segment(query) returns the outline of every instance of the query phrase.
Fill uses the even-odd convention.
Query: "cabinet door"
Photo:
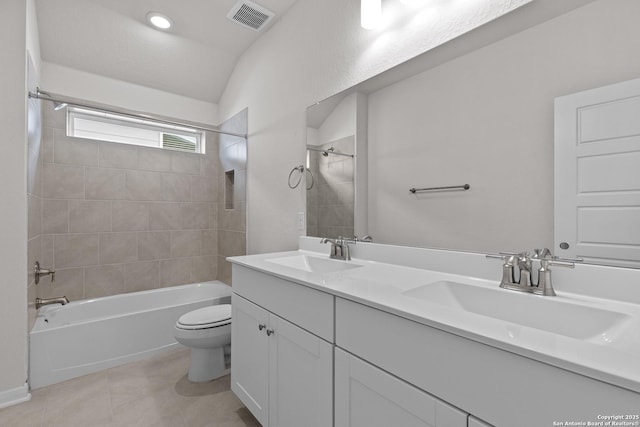
[[[269,358],[270,362],[269,377],[269,427],[324,427],[333,425],[333,346],[327,342],[281,318],[271,313],[269,324]]]
[[[392,426],[415,427],[467,427],[467,414],[440,401],[432,396],[349,354],[336,347],[335,354],[335,427],[383,427]]]
[[[266,332],[269,316],[267,311],[237,295],[233,293],[232,300],[232,318],[231,389],[262,425],[266,426],[268,419],[268,341]]]

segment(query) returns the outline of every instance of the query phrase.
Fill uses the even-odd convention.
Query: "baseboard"
[[[31,399],[31,395],[29,392],[29,388],[27,382],[23,386],[3,391],[0,391],[0,409],[10,406],[28,401]]]

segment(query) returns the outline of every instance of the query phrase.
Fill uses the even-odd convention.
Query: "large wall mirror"
[[[554,101],[559,97],[640,77],[640,57],[636,56],[640,29],[633,21],[639,6],[630,0],[598,0],[504,38],[490,40],[491,28],[486,26],[308,108],[307,113],[307,165],[316,182],[307,192],[307,235],[327,237],[369,234],[380,243],[482,252],[515,251],[548,246],[556,256],[577,256],[572,246],[564,250],[554,240],[554,116]],[[467,185],[469,189],[454,189],[410,193],[410,189]],[[600,263],[635,267],[633,260],[602,259]],[[502,18],[488,25],[498,30],[507,21]],[[463,46],[477,45],[476,49],[464,52]],[[640,247],[640,239],[628,243]],[[640,191],[638,184],[629,191]],[[597,227],[607,227],[601,220]],[[595,257],[587,262],[600,262]]]

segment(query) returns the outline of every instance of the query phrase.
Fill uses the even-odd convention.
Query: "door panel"
[[[640,267],[640,208],[640,79],[638,79],[557,98],[555,106],[555,212],[554,253],[567,257],[584,257],[585,261],[621,266]],[[568,250],[560,247],[562,242],[568,243]]]

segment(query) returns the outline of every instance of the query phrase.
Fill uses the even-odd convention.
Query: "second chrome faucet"
[[[498,258],[503,260],[502,271],[501,288],[547,296],[555,296],[556,294],[552,284],[550,266],[557,266],[570,268],[574,268],[574,263],[583,261],[580,259],[564,259],[553,256],[548,248],[542,249],[535,249],[531,252],[511,253],[488,254],[487,257],[492,258]],[[537,283],[533,283],[532,275],[533,261],[539,262],[540,266],[537,271],[538,275]],[[518,279],[516,279],[516,268],[519,273]]]

